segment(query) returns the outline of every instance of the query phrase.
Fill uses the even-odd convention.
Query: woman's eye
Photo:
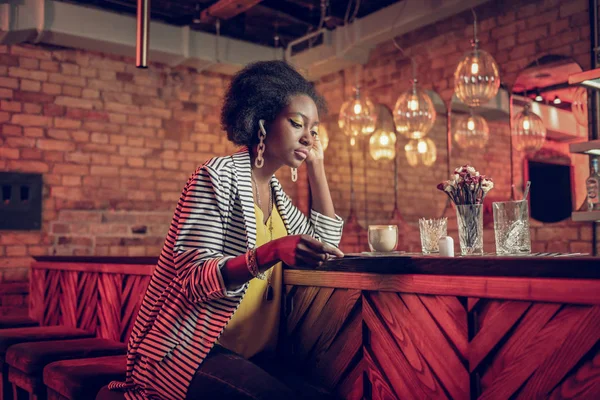
[[[316,137],[318,134],[318,132],[316,131],[311,131],[311,135],[314,137]]]
[[[295,128],[301,128],[302,126],[302,125],[298,123],[293,120],[290,120],[291,125]]]

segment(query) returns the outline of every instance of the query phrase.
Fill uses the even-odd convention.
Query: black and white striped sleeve
[[[222,216],[222,207],[227,207],[228,201],[228,195],[221,192],[219,186],[219,176],[206,165],[199,168],[188,182],[178,204],[177,211],[178,216],[176,237],[173,249],[173,258],[183,293],[191,302],[205,302],[228,296],[234,296],[239,293],[227,291],[221,274],[220,269],[230,257],[223,255],[224,234],[224,220]]]
[[[324,215],[312,209],[309,218],[296,207],[294,206],[289,198],[282,193],[281,196],[285,206],[290,228],[290,235],[301,234],[305,234],[310,235],[323,242],[331,244],[337,247],[341,241],[343,226],[343,220],[337,215],[333,218]]]

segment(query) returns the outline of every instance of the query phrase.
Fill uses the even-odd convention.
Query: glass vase
[[[456,205],[456,208],[461,255],[479,255],[483,254],[483,204],[470,204],[468,205]]]

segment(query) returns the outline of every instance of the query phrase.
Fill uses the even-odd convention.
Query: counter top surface
[[[347,255],[343,258],[330,260],[317,270],[323,271],[354,272],[364,272],[382,274],[411,274],[479,276],[530,277],[600,279],[600,257],[576,255],[545,253],[538,255],[503,257],[494,255],[474,256],[443,257],[410,253],[375,254],[365,253],[360,254]],[[287,268],[299,270],[303,268]]]
[[[532,277],[594,279],[600,279],[600,257],[585,256],[573,254],[544,253],[527,256],[502,257],[494,255],[455,257],[443,257],[413,253],[395,253],[383,254],[362,253],[358,254],[347,254],[344,258],[331,260],[316,270],[323,271],[349,272],[386,274],[413,274],[436,275],[479,276]],[[35,258],[39,268],[39,263],[69,263],[118,264],[122,265],[133,264],[155,265],[158,257],[95,257],[87,256],[83,257],[65,256],[41,256]],[[292,270],[310,270],[302,268],[286,268]]]

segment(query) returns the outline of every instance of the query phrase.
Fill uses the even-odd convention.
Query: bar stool
[[[43,381],[47,388],[47,393],[48,399],[57,400],[91,400],[95,399],[100,389],[112,381],[117,380],[121,381],[125,380],[126,370],[126,355],[113,356],[69,360],[53,362],[45,367],[43,371]]]
[[[125,355],[127,346],[123,343],[101,338],[78,339],[55,341],[24,343],[11,346],[6,353],[5,362],[8,366],[8,380],[12,385],[14,399],[24,398],[41,400],[46,399],[47,390],[43,382],[43,370],[46,365],[56,361],[118,355]]]
[[[0,329],[16,328],[25,327],[32,327],[39,326],[38,322],[27,316],[0,316]]]
[[[93,337],[95,334],[80,329],[61,326],[48,326],[44,327],[32,327],[4,329],[0,330],[0,393],[3,400],[13,400],[13,392],[10,384],[8,380],[8,366],[5,362],[6,352],[10,346],[21,343],[45,341],[75,339]]]

